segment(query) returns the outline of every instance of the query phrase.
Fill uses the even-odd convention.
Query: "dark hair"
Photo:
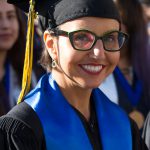
[[[49,54],[47,48],[45,47],[42,52],[41,55],[39,62],[44,69],[48,72],[51,72],[52,66],[51,68],[52,59]],[[53,33],[53,30],[46,29],[48,30],[52,37],[54,35],[50,33]]]
[[[21,80],[22,78],[23,67],[24,61],[25,52],[26,36],[26,22],[25,15],[21,10],[14,6],[16,11],[17,18],[19,25],[19,35],[17,40],[11,49],[10,51],[9,49],[7,56],[7,61],[8,59],[11,63],[15,71],[16,72],[19,79],[18,81],[21,81]],[[20,82],[20,86],[21,84],[21,82]]]
[[[141,4],[138,0],[116,0],[116,3],[119,9],[122,19],[123,24],[125,25],[130,38],[129,39],[127,44],[128,48],[129,57],[133,66],[134,70],[136,73],[139,79],[143,82],[143,86],[146,90],[149,89],[150,91],[150,83],[149,79],[150,69],[150,65],[149,60],[150,54],[148,54],[149,49],[148,48],[148,35],[146,22],[144,18],[144,13]]]
[[[52,66],[51,68],[52,59],[49,54],[46,48],[43,50],[43,51],[39,62],[44,69],[48,72],[51,72]]]

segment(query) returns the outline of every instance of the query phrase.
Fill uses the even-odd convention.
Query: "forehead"
[[[69,21],[61,25],[60,24],[60,28],[67,31],[71,31],[81,29],[87,29],[93,31],[95,31],[97,33],[102,33],[109,30],[119,30],[119,26],[120,26],[118,21],[114,19],[101,18],[93,17],[84,17],[82,18],[77,19],[70,21]]]
[[[9,4],[5,2],[0,2],[0,13],[6,13],[11,12],[15,12],[15,7],[11,4]]]

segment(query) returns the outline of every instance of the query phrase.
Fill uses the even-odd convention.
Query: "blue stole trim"
[[[45,137],[47,150],[92,150],[92,146],[82,123],[79,117],[75,111],[70,105],[62,94],[56,82],[49,75],[45,75],[39,82],[36,88],[30,93],[26,97],[25,102],[31,106],[37,114],[42,124]],[[92,95],[95,105],[98,120],[99,130],[101,138],[101,142],[104,150],[132,150],[132,138],[131,131],[130,122],[126,114],[116,105],[109,101],[103,93],[98,89],[94,89]]]
[[[125,78],[121,71],[117,66],[114,71],[115,76],[116,76],[119,81],[119,82],[122,86],[124,90],[127,95],[128,99],[132,105],[132,106],[136,106],[140,100],[142,93],[142,85],[140,81],[138,80],[137,79],[134,87],[134,88],[131,87]]]

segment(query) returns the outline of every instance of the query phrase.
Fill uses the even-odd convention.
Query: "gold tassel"
[[[34,31],[34,19],[36,18],[36,14],[34,9],[35,5],[35,0],[30,0],[30,5],[28,17],[28,29],[27,33],[26,48],[24,64],[23,72],[22,85],[22,89],[19,96],[18,100],[18,104],[23,101],[23,97],[29,92],[30,88],[31,81],[32,69],[33,53],[33,47]]]

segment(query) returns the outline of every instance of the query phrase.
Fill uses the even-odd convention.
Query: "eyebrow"
[[[110,29],[106,31],[100,36],[103,36],[110,33],[114,31],[118,31],[117,32],[121,30],[118,29]],[[99,36],[96,34],[95,33],[96,32],[90,31],[92,30],[85,28],[87,29],[83,28],[79,28],[78,30],[87,30],[94,33],[95,35]],[[72,31],[71,30],[71,32],[72,32]]]
[[[119,30],[115,29],[110,29],[112,30],[109,30],[103,33],[102,36],[104,36],[112,32],[118,31],[117,32],[121,30],[117,29]]]
[[[14,10],[10,10],[5,12],[7,13],[5,14],[16,14],[16,11]],[[2,13],[2,11],[0,11],[0,16]]]
[[[16,11],[14,10],[10,10],[12,11],[8,11],[7,14],[16,14]]]

